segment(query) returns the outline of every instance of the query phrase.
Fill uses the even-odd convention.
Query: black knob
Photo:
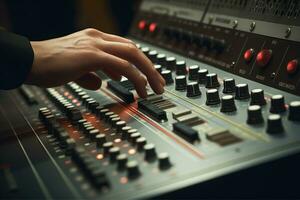
[[[262,106],[266,104],[266,101],[264,95],[264,91],[261,89],[253,89],[251,92],[251,98],[250,105],[258,105]]]
[[[106,108],[102,109],[99,111],[99,117],[102,119],[104,119],[106,113],[109,112],[109,109],[104,109]]]
[[[144,146],[147,142],[146,138],[144,137],[140,137],[136,140],[137,150],[139,151],[143,151],[144,147]]]
[[[189,67],[189,78],[188,76],[189,80],[199,81],[198,80],[198,76],[199,66],[197,65],[193,65]]]
[[[120,121],[121,120],[120,117],[112,117],[110,120],[111,126],[114,128],[116,128],[116,123]]]
[[[166,63],[165,64],[167,69],[170,70],[174,70],[175,68],[176,62],[176,58],[174,57],[167,57],[166,59]]]
[[[199,88],[199,84],[196,82],[191,82],[187,84],[187,92],[186,96],[189,97],[193,97],[200,96],[201,94],[201,92]]]
[[[291,103],[290,101],[289,108],[289,112],[288,119],[292,121],[300,121],[300,101],[292,101]]]
[[[172,73],[171,70],[163,70],[161,73],[162,76],[165,80],[166,84],[172,84],[174,82],[172,77]]]
[[[263,123],[263,118],[261,108],[261,106],[257,105],[252,105],[248,107],[247,114],[248,114],[247,123],[252,125],[253,124],[259,124]]]
[[[109,154],[110,162],[115,162],[117,157],[120,153],[120,148],[118,147],[113,147],[109,149]]]
[[[150,50],[150,48],[148,47],[142,47],[141,50],[145,55],[149,55],[148,54]]]
[[[220,111],[225,113],[229,112],[233,112],[236,111],[236,105],[235,107],[234,97],[231,95],[226,95],[222,97],[221,100],[221,109]]]
[[[130,161],[128,161],[126,165],[127,170],[127,174],[128,178],[133,179],[139,177],[141,174],[138,166],[138,162],[134,160]]]
[[[161,152],[158,156],[159,163],[158,164],[160,169],[163,170],[167,169],[171,167],[171,165],[168,153],[164,152],[162,154]]]
[[[187,72],[186,67],[186,62],[184,61],[177,61],[176,64],[175,68],[176,70],[176,74],[179,75],[186,75]]]
[[[163,65],[161,66],[165,66],[166,62],[166,55],[164,54],[158,54],[156,58],[158,64]]]
[[[246,84],[238,84],[237,86],[236,84],[235,91],[235,98],[239,100],[249,99],[248,98],[250,97],[249,92],[248,85]]]
[[[158,53],[156,50],[151,50],[148,54],[149,59],[154,63],[158,63],[156,61],[156,57]]]
[[[227,78],[229,79],[225,79],[223,82],[223,93],[227,94],[234,93],[235,91],[235,80],[232,78]]]
[[[104,114],[104,118],[106,122],[108,122],[110,118],[110,116],[114,115],[114,112],[107,112]]]
[[[160,64],[156,64],[155,66],[154,64],[154,67],[156,70],[157,71],[160,73],[162,72],[162,66]]]
[[[132,133],[130,136],[129,140],[133,145],[136,144],[137,139],[142,136],[141,135],[139,132],[134,132],[136,133]]]
[[[127,138],[126,138],[129,142],[131,138],[130,137],[131,135],[138,132],[137,129],[131,129],[127,131]]]
[[[284,131],[282,123],[281,116],[277,114],[272,114],[268,116],[268,120],[267,129],[267,133],[271,134],[275,134],[282,133]]]
[[[102,145],[103,149],[103,153],[104,155],[108,155],[109,151],[109,149],[113,147],[113,143],[111,142],[106,142]]]
[[[209,73],[211,74],[207,74],[206,77],[206,88],[216,88],[220,86],[220,84],[218,80],[217,74],[213,73]]]
[[[95,140],[96,139],[96,135],[100,134],[100,133],[98,129],[92,129],[94,130],[90,130],[89,133],[89,137],[91,140]]]
[[[219,94],[217,89],[210,89],[206,91],[206,105],[215,105],[220,103],[220,101]]]
[[[144,145],[145,157],[144,157],[146,161],[152,161],[156,159],[156,154],[155,145],[151,143]]]
[[[120,133],[122,132],[122,128],[126,126],[126,122],[124,121],[118,121],[117,123],[116,121],[115,128],[116,126],[116,130],[119,134]]]
[[[271,98],[271,105],[270,112],[273,113],[281,113],[286,111],[284,96],[282,95],[273,95]]]
[[[104,134],[97,134],[95,137],[95,139],[97,147],[102,147],[102,146],[106,141],[106,135]]]
[[[127,155],[123,153],[121,154],[120,154],[116,157],[117,163],[117,169],[120,171],[124,170],[126,166],[128,159]]]
[[[208,74],[208,70],[206,69],[200,69],[198,72],[198,83],[201,84],[206,84],[206,75]]]
[[[176,76],[175,81],[175,89],[180,91],[181,89],[181,91],[186,89],[187,83],[186,76],[184,75],[178,75],[180,76]]]
[[[132,129],[131,128],[130,126],[124,126],[126,127],[122,127],[121,132],[121,138],[123,139],[127,139],[128,137],[128,131]]]

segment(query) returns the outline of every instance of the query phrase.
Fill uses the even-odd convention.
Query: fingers
[[[103,70],[102,71],[112,79],[116,81],[120,81],[122,77],[120,74],[114,71],[109,68],[103,68]]]
[[[79,79],[75,80],[76,83],[82,87],[91,90],[96,90],[100,88],[102,83],[101,79],[100,78],[97,74],[93,72],[89,72],[80,77]]]
[[[164,80],[158,72],[156,71],[151,62],[140,50],[131,44],[127,44],[118,42],[106,42],[104,41],[103,43],[99,44],[100,48],[107,53],[114,55],[128,61],[136,66],[139,70],[145,74],[150,85],[155,92],[159,94],[163,93],[163,86],[165,85],[165,81]]]
[[[102,39],[103,39],[107,41],[118,42],[125,43],[134,44],[131,40],[115,35],[111,34],[103,33],[102,37],[101,35]]]

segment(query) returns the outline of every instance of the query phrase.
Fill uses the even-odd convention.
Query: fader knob
[[[252,125],[253,124],[258,124],[263,123],[263,119],[261,110],[261,106],[257,105],[252,105],[248,107],[247,114],[248,114],[247,123]]]
[[[178,90],[185,90],[187,85],[186,76],[184,75],[178,75],[180,76],[176,76],[175,81],[175,89]]]
[[[262,106],[266,104],[266,101],[264,95],[264,91],[261,89],[253,89],[251,92],[251,98],[250,105],[258,105]]]
[[[171,70],[163,70],[161,73],[161,74],[164,79],[166,83],[167,84],[171,84],[175,81],[173,81],[172,74]]]
[[[155,145],[151,143],[144,145],[145,156],[145,160],[150,161],[152,161],[156,159],[156,154]]]
[[[189,80],[193,80],[196,81],[198,80],[198,76],[199,66],[197,65],[192,65],[191,67],[190,65],[188,72],[189,70],[189,77],[188,75]]]
[[[162,170],[163,170],[167,169],[171,167],[171,165],[168,153],[164,152],[162,154],[161,152],[158,156],[159,163],[157,164],[159,164],[159,168]]]
[[[224,89],[223,87],[223,93],[228,94],[235,92],[235,80],[232,78],[227,78],[229,79],[224,79],[223,84]]]
[[[127,170],[127,174],[128,178],[132,179],[137,178],[141,174],[138,166],[138,162],[134,160],[130,161],[128,161],[126,165]]]
[[[208,70],[206,69],[200,69],[198,72],[198,83],[201,84],[205,84],[206,82],[206,75],[208,74]]]
[[[249,92],[248,85],[246,84],[238,84],[237,86],[236,84],[235,91],[235,98],[239,100],[249,99],[248,98],[250,97]]]
[[[220,111],[224,113],[231,112],[237,111],[236,110],[236,105],[235,107],[234,97],[231,95],[226,95],[222,97],[221,100],[221,109]]]
[[[199,84],[196,82],[191,82],[187,84],[187,92],[186,96],[189,97],[193,97],[200,96],[201,94],[201,92],[199,88]]]
[[[220,86],[220,84],[218,80],[217,74],[213,73],[209,73],[211,74],[207,74],[206,77],[206,88],[216,88]]]
[[[282,95],[273,95],[271,98],[271,105],[270,112],[273,113],[281,113],[286,111],[284,96]]]
[[[289,108],[289,112],[288,119],[292,121],[300,121],[300,101],[292,101],[291,103],[290,101]]]
[[[284,129],[283,128],[281,117],[280,115],[276,114],[272,114],[268,116],[268,120],[267,129],[267,133],[272,134],[282,133]]]
[[[175,68],[176,62],[176,58],[174,57],[167,57],[166,60],[165,64],[167,69],[170,70],[174,70]]]
[[[186,70],[186,62],[184,61],[177,61],[175,67],[177,76],[178,75],[186,75],[187,71]]]
[[[215,105],[220,103],[220,101],[219,94],[217,89],[210,89],[206,91],[206,105]]]

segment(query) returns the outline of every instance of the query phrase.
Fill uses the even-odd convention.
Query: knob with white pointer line
[[[176,76],[175,81],[175,90],[180,90],[178,91],[186,90],[187,83],[186,76],[184,75],[178,75],[180,76]]]
[[[284,130],[282,123],[281,116],[277,114],[272,114],[268,116],[268,121],[267,128],[266,132],[270,134],[278,134],[283,132]]]
[[[284,96],[282,95],[273,95],[271,98],[271,105],[270,112],[273,113],[281,113],[286,111]]]
[[[289,108],[289,112],[288,119],[292,121],[300,121],[300,101],[292,101],[291,103],[290,101]]]
[[[263,123],[263,118],[261,108],[261,106],[257,105],[252,105],[248,107],[247,114],[248,114],[247,123],[251,125],[259,124]]]
[[[237,84],[235,88],[235,97],[236,99],[241,100],[249,99],[250,96],[249,93],[248,85],[246,84]]]
[[[218,80],[217,74],[213,73],[209,73],[211,74],[207,74],[206,77],[206,88],[216,88],[220,86],[220,84]]]
[[[158,163],[159,167],[161,170],[165,170],[171,167],[171,164],[168,153],[164,152],[162,154],[161,152],[158,156],[158,161],[159,161]]]
[[[199,88],[199,84],[196,82],[191,82],[187,84],[187,92],[186,96],[189,97],[193,97],[200,96],[201,94],[201,92]]]
[[[226,95],[222,97],[221,100],[221,109],[220,111],[224,113],[232,112],[236,111],[236,105],[235,107],[234,97],[231,95]]]
[[[171,70],[163,70],[161,73],[161,74],[165,81],[167,85],[172,84],[174,81],[172,77],[172,73]]]
[[[261,89],[253,89],[251,92],[251,96],[250,105],[258,105],[262,106],[266,104],[266,101],[264,95],[264,91]]]
[[[126,165],[127,171],[127,175],[129,179],[134,179],[140,176],[141,174],[141,173],[138,166],[138,162],[134,160],[130,160],[132,161],[128,161]]]

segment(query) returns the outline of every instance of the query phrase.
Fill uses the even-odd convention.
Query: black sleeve
[[[31,69],[33,63],[34,55],[33,50],[30,43],[28,39],[22,36],[7,32],[0,29],[0,89],[12,89],[17,87],[21,85],[26,79]]]

